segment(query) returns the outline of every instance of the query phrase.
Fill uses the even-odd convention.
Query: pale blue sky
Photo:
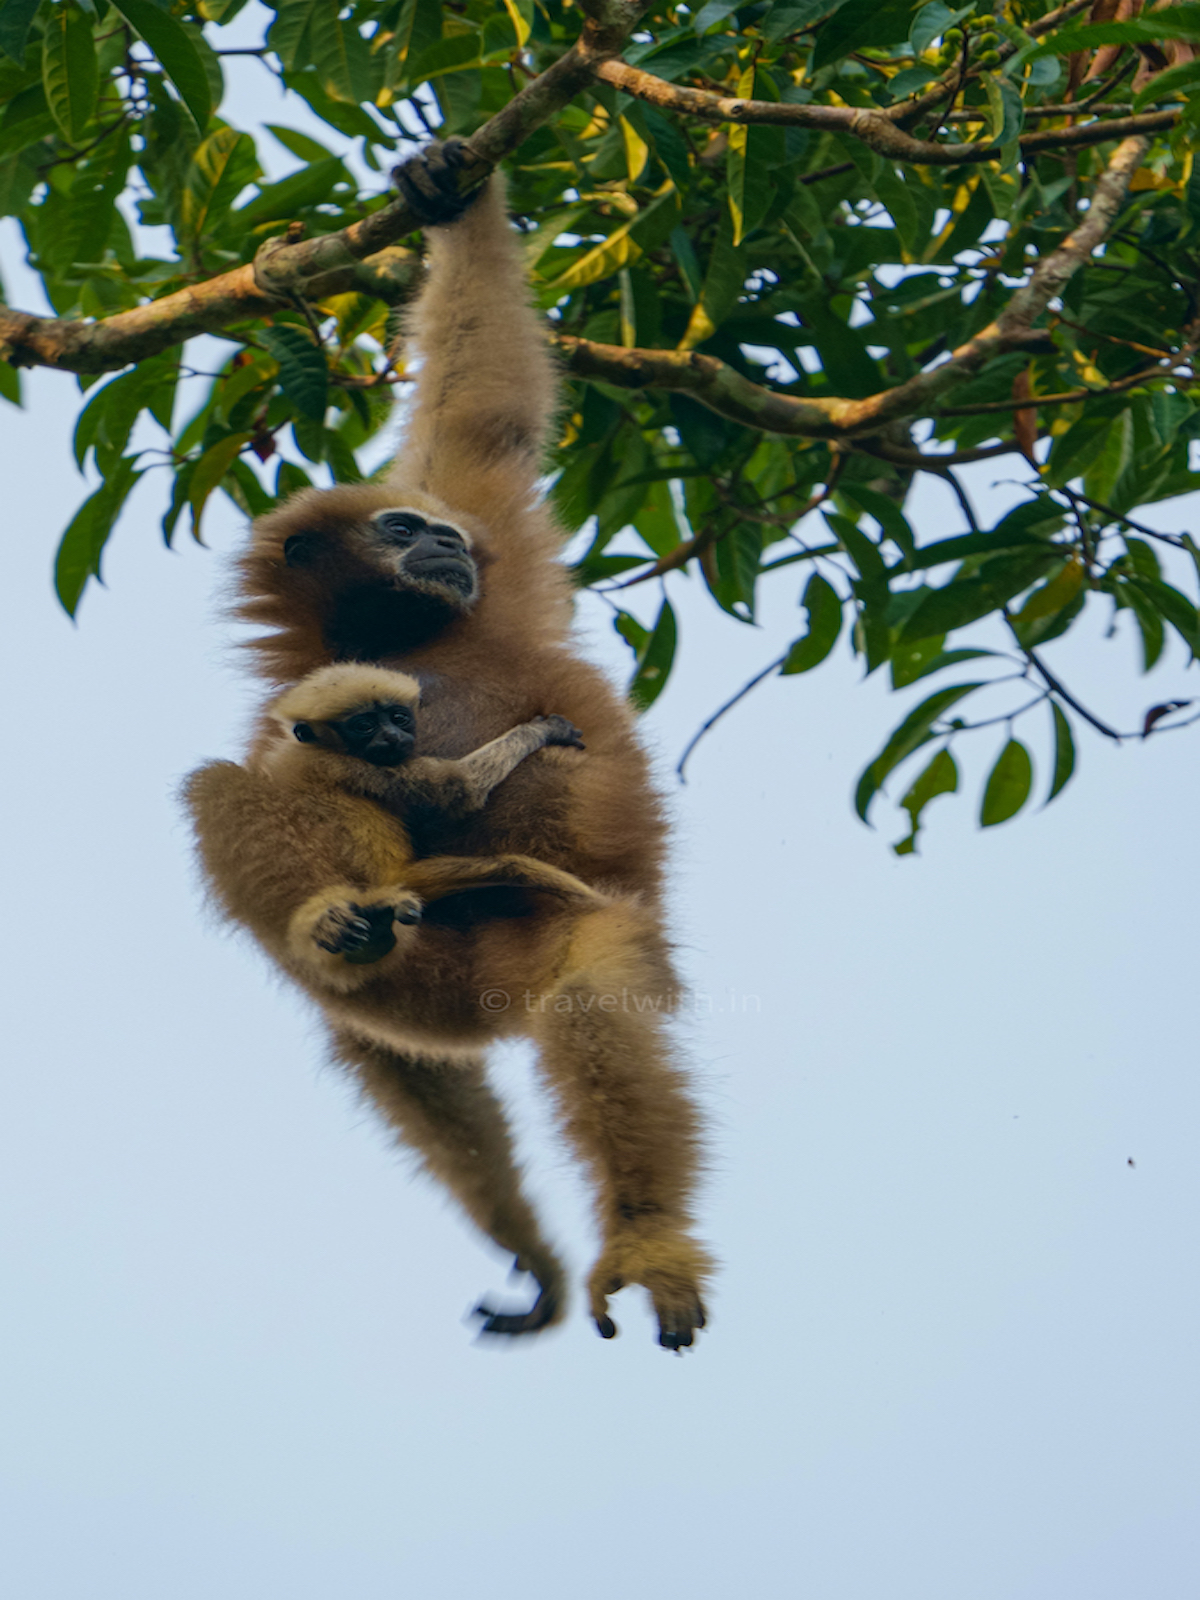
[[[1197,1568],[1197,1093],[1194,997],[1197,731],[1117,751],[1083,735],[1078,781],[1049,811],[982,834],[973,825],[979,778],[1004,735],[977,734],[964,797],[936,802],[920,860],[896,861],[886,845],[903,831],[885,805],[875,834],[851,815],[851,782],[903,708],[841,651],[808,679],[770,682],[705,741],[681,790],[668,771],[695,725],[798,626],[796,578],[770,596],[762,631],[720,619],[692,580],[672,581],[684,631],[680,672],[646,723],[678,825],[677,926],[685,974],[715,1005],[685,1028],[715,1150],[703,1226],[724,1264],[700,1350],[676,1360],[654,1347],[649,1316],[629,1293],[616,1302],[621,1338],[600,1342],[577,1304],[565,1330],[512,1350],[478,1345],[463,1315],[506,1269],[402,1162],[322,1058],[318,1030],[248,950],[201,916],[174,787],[197,760],[236,752],[247,699],[216,613],[223,557],[239,538],[231,511],[211,517],[211,549],[161,550],[156,484],[139,492],[73,628],[53,602],[49,572],[56,537],[85,491],[70,462],[73,380],[33,373],[26,412],[0,412],[0,438],[12,478],[3,637],[8,911],[2,922],[10,1040],[0,1090],[0,1589],[22,1600],[364,1600],[688,1595],[801,1594],[808,1600],[1114,1600],[1191,1595]],[[592,1243],[583,1193],[554,1139],[522,1054],[499,1062],[548,1223],[582,1275]],[[1060,669],[1127,726],[1151,701],[1189,690],[1178,654],[1143,684],[1130,669],[1132,639],[1102,643],[1098,625],[1056,651]],[[960,531],[958,511],[936,483],[916,502],[926,535]],[[622,674],[628,664],[598,604],[583,613],[590,648]],[[1158,511],[1161,527],[1186,527],[1194,506]]]

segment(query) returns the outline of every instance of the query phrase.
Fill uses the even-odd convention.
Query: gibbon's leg
[[[408,763],[398,776],[397,788],[412,799],[453,817],[464,816],[483,808],[495,787],[512,773],[527,756],[549,746],[563,746],[582,750],[586,748],[579,730],[562,716],[550,715],[520,725],[464,757],[454,760],[418,757]]]
[[[532,499],[539,479],[544,441],[557,401],[556,381],[546,338],[534,311],[519,237],[506,216],[503,179],[495,174],[456,221],[430,200],[439,190],[451,194],[454,180],[443,172],[461,141],[429,145],[397,171],[400,190],[426,219],[430,273],[410,319],[410,330],[422,356],[409,434],[398,464],[404,480],[493,525],[499,501]]]
[[[544,1239],[533,1211],[523,1193],[504,1110],[488,1085],[480,1059],[440,1060],[425,1056],[404,1054],[339,1030],[333,1034],[336,1057],[352,1069],[369,1098],[407,1146],[417,1152],[426,1170],[448,1188],[472,1221],[499,1245],[514,1254],[518,1270],[531,1272],[540,1287],[536,1301],[527,1313],[495,1313],[482,1304],[483,1332],[503,1334],[533,1333],[560,1320],[565,1306],[565,1279],[562,1267]]]
[[[665,1033],[664,1017],[674,1006],[675,982],[659,932],[646,912],[632,902],[619,902],[577,918],[557,983],[531,1006],[543,1070],[555,1090],[566,1130],[596,1181],[604,1245],[589,1282],[592,1314],[604,1338],[617,1332],[607,1312],[607,1298],[626,1284],[642,1284],[651,1294],[663,1347],[676,1351],[690,1345],[705,1319],[700,1290],[711,1269],[710,1257],[690,1233],[690,1204],[699,1164],[701,1125]]]
[[[570,901],[597,906],[608,904],[608,898],[572,874],[528,856],[513,854],[493,857],[436,856],[415,861],[406,876],[406,883],[426,902],[468,890],[496,887],[542,890]]]

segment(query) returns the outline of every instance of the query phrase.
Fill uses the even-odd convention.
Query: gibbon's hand
[[[347,901],[330,905],[313,928],[314,943],[328,952],[342,955],[352,964],[367,964],[380,959],[396,946],[393,923],[412,925],[421,920],[422,903],[416,895],[404,895],[399,897],[391,896],[385,901],[362,903]]]
[[[582,750],[586,749],[581,731],[565,718],[555,713],[544,718],[537,719],[545,734],[545,745],[550,746],[562,746]]]
[[[458,219],[477,198],[482,184],[463,192],[466,182],[464,170],[470,163],[465,139],[452,137],[444,141],[433,140],[393,171],[392,178],[407,206],[415,212],[423,227],[445,225]]]

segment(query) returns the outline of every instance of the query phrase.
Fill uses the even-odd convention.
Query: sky
[[[1193,1594],[1197,1567],[1197,1084],[1194,1022],[1197,730],[1117,750],[1082,732],[1079,776],[1054,805],[982,833],[974,826],[979,784],[1005,733],[976,734],[962,794],[931,806],[919,858],[894,857],[902,823],[885,802],[872,832],[852,815],[852,783],[906,706],[840,649],[812,675],[767,682],[702,743],[681,787],[671,772],[686,739],[727,694],[802,630],[797,578],[769,591],[759,629],[722,618],[691,579],[670,582],[683,633],[679,668],[643,726],[675,824],[673,924],[696,1005],[680,1025],[713,1146],[701,1226],[721,1262],[709,1329],[686,1357],[661,1352],[637,1290],[614,1302],[621,1337],[601,1342],[577,1299],[565,1328],[512,1347],[477,1340],[468,1312],[483,1294],[504,1289],[507,1267],[407,1165],[324,1056],[313,1015],[203,912],[176,789],[192,765],[238,752],[251,700],[219,611],[227,558],[243,534],[230,506],[209,514],[209,546],[161,547],[157,483],[140,487],[74,626],[56,606],[49,577],[56,539],[87,490],[70,460],[74,380],[33,372],[25,411],[0,411],[0,448],[10,468],[3,657],[7,914],[0,921],[8,1040],[0,1097],[0,1590],[24,1600],[280,1600],[573,1596],[583,1600],[801,1593],[808,1600],[1111,1600]],[[595,1245],[584,1188],[558,1142],[525,1052],[510,1047],[495,1062],[541,1211],[581,1283]],[[1126,727],[1153,701],[1194,692],[1177,653],[1141,682],[1130,636],[1104,641],[1099,619],[1050,656],[1058,671]],[[621,679],[630,663],[600,603],[583,602],[580,645]],[[936,482],[913,502],[924,538],[963,531],[955,503]],[[0,244],[12,301],[37,310],[9,233]],[[1012,498],[991,462],[972,479],[982,505]],[[1153,526],[1186,529],[1196,505],[1156,507]]]

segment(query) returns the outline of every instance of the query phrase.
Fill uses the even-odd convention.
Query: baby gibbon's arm
[[[563,717],[554,715],[522,724],[459,760],[419,757],[397,770],[393,781],[393,794],[396,800],[453,817],[463,817],[483,808],[494,789],[531,753],[551,745],[584,749],[581,732]]]

